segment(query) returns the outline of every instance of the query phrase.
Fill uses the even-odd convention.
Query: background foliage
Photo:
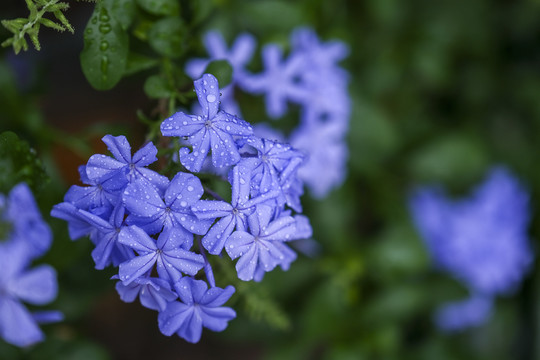
[[[241,314],[223,334],[204,333],[201,343],[190,346],[178,338],[166,338],[158,332],[152,312],[134,304],[121,304],[106,273],[93,271],[88,241],[69,242],[64,222],[49,218],[55,234],[53,248],[43,261],[52,264],[59,272],[60,295],[51,308],[62,309],[67,321],[46,327],[48,341],[23,351],[0,342],[0,358],[111,359],[188,358],[339,359],[539,359],[539,271],[535,268],[514,295],[497,300],[495,314],[486,326],[451,335],[441,334],[430,321],[434,308],[442,302],[463,297],[466,289],[445,275],[435,271],[411,221],[406,202],[408,192],[414,184],[443,183],[456,195],[465,194],[493,164],[506,164],[527,183],[532,195],[533,220],[530,230],[534,248],[538,243],[540,224],[537,213],[540,179],[538,165],[540,122],[540,3],[536,1],[394,0],[359,1],[353,0],[240,1],[112,0],[95,4],[70,2],[65,14],[76,35],[40,29],[41,52],[31,49],[14,57],[12,48],[2,49],[0,67],[0,131],[14,131],[0,136],[0,176],[2,192],[24,178],[33,187],[45,217],[70,184],[77,182],[77,168],[92,152],[105,152],[98,139],[106,133],[123,134],[140,142],[157,139],[159,121],[178,106],[190,103],[194,99],[191,80],[182,73],[187,58],[205,55],[200,39],[207,29],[219,29],[230,42],[241,31],[250,31],[261,44],[271,41],[285,44],[292,29],[300,25],[312,25],[323,39],[339,38],[349,44],[352,52],[344,64],[351,76],[350,92],[354,108],[348,140],[350,149],[349,176],[344,186],[320,202],[308,198],[304,205],[321,248],[318,258],[300,257],[288,272],[271,272],[262,284],[246,284],[235,304]],[[238,97],[246,119],[265,119],[262,99],[241,93]],[[28,16],[25,4],[19,1],[2,2],[2,19],[13,19]],[[284,130],[294,127],[293,115],[282,122]],[[1,41],[13,35],[7,29],[0,29]]]

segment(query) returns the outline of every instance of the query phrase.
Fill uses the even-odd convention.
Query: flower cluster
[[[209,255],[220,255],[225,252],[235,260],[238,279],[260,281],[265,273],[279,266],[286,270],[297,255],[286,243],[311,236],[309,221],[301,212],[302,183],[296,175],[304,156],[289,145],[254,136],[252,127],[245,121],[220,109],[220,89],[216,78],[208,73],[194,83],[202,114],[193,116],[179,111],[161,123],[163,136],[178,137],[183,146],[179,152],[179,161],[188,172],[178,172],[171,180],[146,167],[157,160],[157,148],[149,142],[133,155],[125,136],[105,136],[103,140],[114,157],[94,154],[80,170],[81,180],[86,186],[72,186],[61,203],[54,207],[51,214],[67,221],[72,240],[88,234],[96,246],[92,253],[97,270],[112,265],[118,267],[116,290],[124,301],[131,302],[138,297],[143,306],[158,311],[158,325],[164,335],[176,334],[190,342],[199,341],[203,327],[221,332],[236,315],[233,309],[223,306],[235,291],[233,286],[217,287]],[[196,174],[203,171],[224,174],[231,188],[231,198],[228,202],[212,190],[204,187]],[[201,269],[207,281],[201,280]]]
[[[333,188],[341,184],[345,177],[348,152],[345,140],[350,114],[350,99],[347,91],[348,75],[337,63],[348,55],[348,47],[340,41],[321,42],[315,32],[308,28],[299,28],[291,34],[291,53],[285,58],[281,47],[276,44],[267,44],[262,48],[263,72],[253,74],[245,70],[254,52],[255,42],[250,34],[240,34],[229,51],[220,33],[214,31],[207,33],[203,41],[210,56],[208,59],[194,59],[187,63],[186,72],[194,78],[199,77],[208,63],[212,60],[224,59],[229,61],[233,69],[232,83],[224,90],[224,103],[230,112],[239,115],[240,111],[233,95],[235,85],[248,93],[265,95],[267,114],[274,119],[283,116],[287,110],[287,102],[295,103],[301,107],[301,121],[297,129],[290,134],[289,143],[308,154],[305,165],[299,170],[299,176],[310,188],[314,196],[323,197]]]
[[[42,218],[31,191],[26,184],[21,183],[12,189],[7,197],[0,193],[0,222],[2,229],[0,236],[0,337],[7,342],[20,347],[27,346],[43,340],[44,336],[37,323],[42,323],[60,321],[63,315],[56,311],[43,311],[30,313],[22,302],[34,305],[43,305],[49,303],[55,299],[57,294],[57,282],[55,269],[47,265],[40,265],[29,269],[31,262],[45,254],[51,246],[52,240],[52,234],[50,228]]]
[[[449,201],[439,189],[429,188],[420,189],[415,192],[411,200],[411,208],[415,222],[426,243],[435,263],[441,269],[451,274],[468,288],[472,298],[461,302],[450,304],[440,309],[436,317],[437,322],[440,327],[447,330],[456,330],[480,324],[486,321],[489,316],[493,300],[496,295],[507,294],[516,288],[531,265],[533,258],[527,234],[527,228],[529,220],[528,194],[519,183],[505,168],[495,168],[491,172],[487,180],[477,188],[470,197],[459,201]]]

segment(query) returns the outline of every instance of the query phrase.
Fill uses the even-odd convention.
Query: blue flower
[[[88,217],[81,213],[85,210],[81,210],[71,203],[67,202],[65,202],[54,205],[51,211],[51,216],[64,220],[68,222],[68,232],[71,240],[76,240],[84,236],[91,235],[97,231],[96,227],[88,221]]]
[[[233,260],[240,257],[236,265],[237,274],[239,279],[246,281],[253,280],[260,281],[264,275],[264,273],[273,270],[278,264],[285,270],[287,270],[291,262],[296,259],[296,255],[284,242],[295,239],[296,237],[296,222],[294,218],[290,216],[284,216],[272,220],[273,210],[271,207],[264,205],[259,205],[254,213],[248,217],[249,231],[235,231],[229,238],[225,247],[226,251]]]
[[[296,199],[302,194],[302,184],[298,182],[297,173],[298,170],[305,160],[304,154],[287,144],[253,136],[244,141],[256,150],[256,154],[251,156],[247,156],[241,161],[241,165],[252,170],[252,191],[256,194],[266,193],[270,191],[279,191],[279,195],[277,199],[279,207],[286,203],[297,211],[301,211],[300,201]]]
[[[175,232],[170,230],[164,230],[159,236],[157,241],[149,237],[148,234],[138,227],[133,225],[122,229],[119,235],[118,241],[122,244],[131,248],[139,255],[119,265],[119,278],[124,285],[128,285],[142,276],[150,273],[156,264],[159,278],[173,282],[179,280],[182,273],[194,275],[205,265],[204,259],[201,255],[180,248],[184,240],[178,239]]]
[[[84,210],[78,210],[79,219],[88,223],[92,228],[90,237],[96,246],[92,253],[92,257],[96,263],[95,268],[101,270],[110,264],[117,266],[121,263],[133,257],[132,251],[127,247],[118,242],[118,236],[124,224],[125,209],[122,203],[117,204],[108,221],[106,221],[100,217]]]
[[[204,235],[211,224],[211,221],[198,220],[191,211],[191,206],[198,201],[204,192],[200,181],[195,175],[179,172],[175,176],[166,189],[163,199],[156,189],[141,182],[130,184],[123,193],[123,200],[130,213],[127,219],[128,225],[136,225],[142,228],[150,234],[156,234],[164,228],[169,229],[174,228],[188,248],[192,246],[193,234]]]
[[[117,136],[107,135],[101,138],[115,158],[99,154],[91,156],[86,166],[86,171],[88,179],[96,184],[100,184],[109,191],[122,190],[128,183],[132,183],[138,180],[148,182],[160,190],[164,190],[168,183],[167,178],[145,167],[156,161],[157,149],[152,143],[148,143],[131,156],[131,147],[125,136]]]
[[[233,136],[245,137],[251,135],[253,131],[251,126],[245,121],[223,111],[219,111],[219,86],[217,80],[213,75],[205,74],[202,78],[194,82],[199,102],[203,110],[203,116],[189,115],[179,112],[164,121],[161,125],[161,131],[164,136],[171,136],[188,137],[188,141],[193,147],[191,152],[186,148],[181,148],[179,154],[181,163],[189,170],[193,172],[199,172],[209,151],[212,150],[212,162],[214,166],[219,168],[234,165],[241,159],[236,146]]]
[[[119,195],[118,194],[124,186],[123,183],[119,188],[113,189],[106,189],[97,181],[89,179],[86,172],[86,166],[79,166],[79,172],[82,183],[90,186],[84,186],[72,185],[65,195],[63,201],[71,203],[79,209],[90,210],[97,208],[112,207],[118,202]]]
[[[221,306],[231,297],[235,290],[233,286],[228,286],[224,289],[213,287],[209,289],[204,281],[200,280],[196,280],[189,277],[184,277],[174,284],[174,287],[179,296],[180,300],[168,303],[166,310],[159,313],[158,320],[158,324],[161,331],[164,335],[170,336],[175,333],[189,342],[194,343],[199,342],[202,332],[202,328],[205,327],[213,331],[223,331],[227,326],[229,321],[236,317],[236,312],[231,308]]]
[[[201,200],[192,206],[193,213],[201,220],[212,220],[220,218],[205,235],[202,240],[202,245],[212,254],[217,255],[221,253],[225,243],[234,229],[241,230],[245,230],[247,226],[247,216],[251,214],[254,210],[256,205],[274,198],[278,195],[276,191],[269,191],[253,198],[250,198],[251,182],[251,170],[237,164],[231,171],[230,181],[232,189],[231,204],[224,201]]]
[[[436,265],[462,282],[474,296],[489,297],[511,293],[519,284],[529,269],[533,259],[533,254],[530,247],[527,231],[529,220],[529,196],[520,183],[505,168],[495,168],[490,173],[486,181],[477,188],[470,197],[457,201],[448,200],[442,191],[436,188],[417,189],[410,201],[414,220],[426,243]]]
[[[480,296],[476,295],[464,300],[444,304],[443,306],[438,309],[435,315],[435,322],[439,328],[445,331],[456,331],[467,328],[479,326],[485,323],[491,315],[493,306],[493,301],[491,297]]]

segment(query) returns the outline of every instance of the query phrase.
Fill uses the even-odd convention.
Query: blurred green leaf
[[[126,67],[124,74],[125,76],[130,75],[136,73],[140,71],[146,70],[158,65],[160,61],[156,58],[153,58],[143,55],[131,52],[128,55]]]
[[[246,3],[242,8],[244,21],[251,24],[255,27],[264,29],[268,31],[283,30],[288,30],[304,22],[304,13],[299,6],[295,6],[292,2],[272,0],[261,0],[259,1]]]
[[[48,180],[48,177],[41,162],[34,151],[26,142],[19,139],[15,133],[11,132],[4,132],[0,134],[0,192],[6,193],[14,186],[20,182],[26,182],[34,192],[38,192]]]
[[[115,18],[121,25],[124,30],[127,30],[132,23],[134,19],[136,11],[135,5],[133,0],[108,0],[107,8],[110,10],[111,16]]]
[[[158,53],[164,56],[167,56],[175,58],[181,56],[184,50],[184,45],[186,33],[186,28],[184,23],[180,18],[174,17],[168,17],[155,22],[149,30],[148,37],[148,41],[152,48]]]
[[[461,134],[453,134],[438,138],[421,147],[413,154],[408,165],[412,175],[417,181],[426,182],[444,183],[449,185],[464,186],[480,179],[488,165],[488,159],[484,149],[477,139]]]
[[[144,90],[146,95],[151,98],[168,98],[171,94],[171,90],[168,85],[167,80],[163,77],[159,75],[154,75],[147,78],[144,85]]]
[[[214,75],[217,79],[219,83],[220,88],[224,88],[226,86],[231,83],[233,70],[231,64],[226,60],[214,60],[209,63],[204,71],[206,73]]]
[[[136,0],[138,5],[146,11],[152,14],[157,15],[178,16],[180,13],[180,5],[179,1],[175,0]]]

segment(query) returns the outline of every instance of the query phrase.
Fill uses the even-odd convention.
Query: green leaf
[[[112,88],[119,82],[123,75],[126,67],[129,42],[128,34],[123,29],[120,21],[113,16],[113,12],[110,9],[111,3],[99,2],[96,7],[86,27],[84,34],[84,47],[80,57],[82,69],[84,74],[91,85],[98,90],[107,90]]]
[[[415,179],[425,182],[430,182],[443,183],[453,186],[461,187],[480,179],[488,165],[489,161],[482,145],[477,139],[459,134],[446,135],[433,141],[422,147],[413,155],[409,163],[409,168]]]
[[[73,28],[62,12],[61,10],[58,10],[54,12],[55,17],[61,22],[66,29],[67,29],[72,33],[74,33],[74,29]]]
[[[111,16],[118,20],[124,30],[128,29],[132,23],[134,19],[136,11],[135,5],[132,0],[107,0],[111,2],[108,4],[108,8],[111,12]]]
[[[184,48],[184,39],[186,35],[186,28],[182,20],[177,17],[168,17],[156,22],[150,29],[148,35],[148,40],[152,48],[158,53],[165,56],[178,57],[182,55]]]
[[[58,24],[53,21],[49,19],[43,18],[42,17],[39,21],[39,23],[47,27],[60,31],[64,31],[65,29],[62,25]]]
[[[4,27],[10,31],[14,33],[17,33],[28,21],[27,19],[23,18],[17,18],[19,19],[7,20],[2,20],[1,22]]]
[[[148,57],[137,53],[130,52],[128,55],[126,68],[124,74],[125,75],[130,75],[138,72],[144,70],[151,68],[159,64],[159,60],[155,58]]]
[[[37,157],[35,152],[26,142],[19,139],[15,133],[11,132],[4,132],[0,134],[0,192],[5,193],[9,191],[12,187],[19,183],[24,181],[31,187],[34,192],[39,190],[49,180],[41,162]]]
[[[231,64],[227,60],[221,59],[223,60],[215,60],[210,62],[205,69],[204,73],[208,73],[214,75],[218,80],[220,88],[227,86],[231,82],[233,70]]]
[[[300,7],[295,5],[294,2],[270,0],[261,0],[259,1],[246,3],[239,11],[242,11],[241,17],[245,23],[260,29],[264,29],[268,31],[273,30],[288,30],[306,21],[307,14],[304,13]]]
[[[192,14],[191,24],[198,24],[205,20],[210,15],[212,11],[214,6],[211,0],[199,0],[190,3]]]
[[[180,10],[179,1],[175,0],[137,0],[138,5],[146,11],[152,14],[157,15],[162,15],[177,16],[180,14]]]
[[[153,75],[146,79],[144,86],[144,90],[147,96],[151,98],[166,98],[170,96],[171,92],[166,79],[158,75]]]

